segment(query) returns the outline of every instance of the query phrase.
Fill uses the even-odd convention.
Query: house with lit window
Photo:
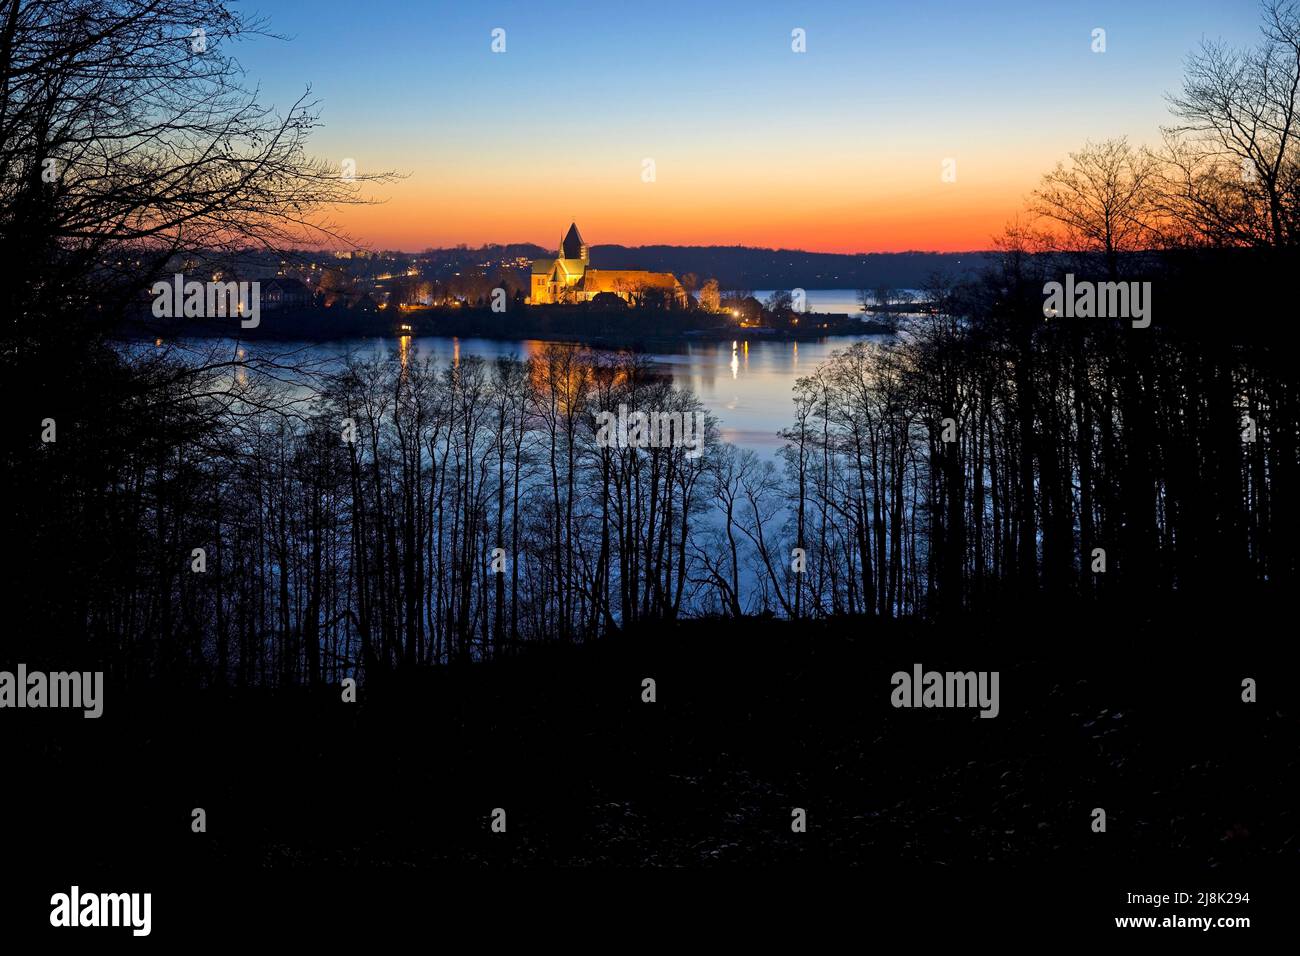
[[[306,285],[296,278],[280,275],[263,284],[261,291],[263,307],[269,309],[290,309],[303,308],[310,304],[312,297],[311,292]]]

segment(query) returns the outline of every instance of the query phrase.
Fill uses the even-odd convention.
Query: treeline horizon
[[[919,288],[937,274],[958,278],[972,274],[988,261],[990,251],[946,252],[915,250],[892,252],[828,253],[791,249],[714,244],[706,245],[682,245],[658,243],[632,246],[617,244],[593,244],[590,248],[592,268],[631,269],[715,278],[725,290],[800,288],[810,289],[873,288],[883,285],[899,288]],[[526,254],[538,258],[554,255],[554,250],[534,245],[532,252],[515,252],[529,244],[488,245],[466,251],[477,255],[499,249],[504,254]],[[443,254],[456,253],[460,247],[425,250]]]
[[[597,269],[633,269],[672,273],[685,281],[716,279],[724,291],[794,288],[833,289],[919,288],[940,274],[955,280],[974,275],[994,257],[990,251],[940,253],[920,251],[843,254],[738,246],[684,246],[659,244],[633,247],[605,244],[590,246],[591,266]],[[484,269],[483,260],[502,261],[523,257],[531,259],[553,257],[556,250],[528,243],[475,246],[429,247],[419,252],[383,249],[349,249],[368,253],[362,264],[387,261],[388,256],[400,261],[427,260],[433,277],[482,275],[483,279],[509,272],[509,283],[528,292],[528,272],[497,265]],[[273,276],[282,263],[298,264],[333,255],[332,251],[301,249],[269,250],[252,247],[242,249],[189,250],[188,255],[208,256],[227,269],[252,269],[251,277]],[[158,276],[165,278],[175,271],[175,262],[162,264]],[[357,259],[333,264],[340,271],[357,268]]]

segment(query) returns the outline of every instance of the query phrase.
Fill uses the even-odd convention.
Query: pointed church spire
[[[587,248],[576,225],[576,222],[572,222],[561,244],[561,256],[565,258],[580,259],[587,262]]]

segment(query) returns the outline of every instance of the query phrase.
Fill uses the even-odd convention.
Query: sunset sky
[[[529,241],[551,246],[573,219],[591,244],[738,244],[838,252],[979,249],[1017,215],[1042,173],[1086,140],[1126,135],[1135,143],[1153,142],[1169,119],[1164,94],[1179,87],[1184,58],[1205,38],[1252,44],[1259,34],[1255,0],[1127,0],[1123,2],[851,2],[457,3],[404,0],[366,2],[266,0],[250,4],[291,40],[255,39],[234,51],[267,101],[286,108],[309,85],[322,102],[324,127],[313,136],[314,153],[334,162],[354,157],[361,172],[395,169],[409,178],[368,190],[382,205],[341,211],[335,219],[357,240],[372,247],[416,250],[431,246]],[[807,53],[791,52],[791,30],[806,30]],[[491,53],[491,31],[506,30],[506,53]],[[1106,29],[1106,53],[1091,52],[1092,30]],[[956,160],[956,183],[940,179],[945,158]],[[643,159],[655,161],[655,182],[642,182]]]

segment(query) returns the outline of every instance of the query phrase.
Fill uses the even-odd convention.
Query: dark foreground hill
[[[1015,622],[939,625],[860,619],[821,623],[692,621],[582,647],[533,646],[503,660],[372,679],[349,704],[338,689],[256,691],[107,688],[102,719],[33,711],[6,712],[5,846],[16,859],[44,861],[24,890],[35,902],[71,879],[166,890],[190,878],[232,884],[281,870],[294,881],[331,874],[473,867],[852,867],[885,880],[916,867],[1059,881],[1094,874],[1104,907],[1126,890],[1179,873],[1178,887],[1233,873],[1226,888],[1244,888],[1296,854],[1297,713],[1289,679],[1294,658],[1263,627],[1233,610],[1231,620],[1165,611],[1123,621],[1028,611]],[[891,674],[924,669],[1000,672],[999,714],[982,720],[975,709],[897,709],[891,705]],[[1258,680],[1258,703],[1242,702],[1241,681]],[[206,811],[207,833],[191,832],[192,809]],[[1093,809],[1106,809],[1106,833],[1093,832]],[[794,809],[806,811],[807,832],[792,832]],[[642,701],[645,678],[655,680],[656,701]],[[505,833],[490,826],[495,809],[505,810]]]

